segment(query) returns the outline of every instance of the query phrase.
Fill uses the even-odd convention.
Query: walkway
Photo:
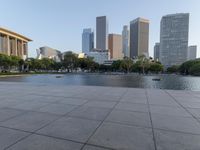
[[[34,84],[0,82],[0,150],[92,150],[200,150],[200,92],[182,91],[160,90],[125,88],[100,87],[88,86],[65,86]]]

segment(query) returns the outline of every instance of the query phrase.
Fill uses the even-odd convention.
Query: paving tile
[[[179,116],[188,117],[192,117],[188,112],[181,107],[176,107],[162,106],[154,105],[150,105],[151,114],[152,113],[160,114],[164,115]]]
[[[34,131],[41,128],[42,127],[54,120],[58,118],[58,116],[50,114],[45,113],[33,112],[27,112],[27,113],[16,117],[9,120],[5,121],[1,123],[0,124],[2,126],[8,127],[10,128],[19,129],[25,131]]]
[[[192,116],[193,114],[196,118],[200,118],[200,108],[198,109],[187,108],[187,109],[191,114],[192,112]]]
[[[200,102],[182,102],[181,105],[186,108],[196,108],[200,109]]]
[[[26,97],[30,97],[32,99],[27,99],[30,101],[39,102],[54,103],[58,102],[66,98],[59,96],[48,96],[36,95],[32,94]]]
[[[115,108],[116,109],[128,111],[132,111],[143,112],[149,112],[148,107],[149,106],[144,104],[130,103],[125,102],[121,102],[117,104]]]
[[[99,120],[101,121],[105,119],[105,118],[111,110],[109,109],[103,108],[91,107],[85,106],[81,106],[83,107],[80,107],[70,113],[69,116],[84,118],[88,119]]]
[[[188,117],[170,116],[164,115],[152,114],[152,120],[154,128],[162,129],[166,130],[175,131],[183,132],[187,133],[200,134],[200,123],[195,120],[195,119]]]
[[[19,142],[13,146],[8,149],[9,150],[80,150],[82,146],[82,144],[72,142],[64,140],[61,140],[53,138],[37,135],[32,135],[27,138]]]
[[[1,122],[14,117],[24,113],[24,111],[15,109],[5,108],[0,108],[0,122]]]
[[[200,102],[200,99],[195,97],[192,97],[191,95],[187,97],[174,96],[174,97],[177,101],[181,103],[182,102],[198,102],[196,103]]]
[[[90,101],[84,105],[87,106],[94,107],[105,108],[113,108],[115,106],[116,102],[112,102],[98,101]]]
[[[63,104],[76,105],[82,105],[87,102],[88,102],[88,100],[77,98],[65,98],[63,99],[58,102],[59,104]]]
[[[159,130],[154,130],[156,142],[157,148],[157,150],[199,150],[200,148],[200,135],[184,134],[183,133],[171,132]]]
[[[44,112],[60,115],[64,115],[71,111],[77,107],[76,105],[71,105],[61,104],[63,105],[59,104],[50,104],[48,105],[43,107],[38,110],[38,111],[43,112]]]
[[[24,110],[30,110],[35,111],[44,106],[48,105],[50,103],[42,102],[28,101],[26,102],[24,102],[20,104],[16,105],[10,108],[12,108]]]
[[[23,138],[28,135],[30,134],[23,132],[9,129],[5,128],[1,128],[0,126],[0,149],[2,150],[18,141],[19,140]]]
[[[179,107],[181,106],[177,104],[176,101],[172,100],[174,99],[162,97],[157,97],[159,98],[149,98],[148,100],[150,105],[157,105],[166,106],[170,106],[175,107],[175,106]]]
[[[147,98],[145,97],[135,97],[129,96],[131,97],[124,97],[119,101],[123,102],[136,103],[143,104],[147,104]]]
[[[19,104],[19,101],[17,100],[13,100],[7,99],[9,100],[4,100],[0,101],[0,108],[9,107],[11,107]]]
[[[118,150],[152,150],[156,149],[154,147],[152,131],[151,129],[136,127],[132,126],[122,125],[110,123],[104,123],[95,133],[90,139],[88,143],[111,148]]]
[[[94,146],[87,145],[85,146],[84,146],[83,150],[110,150],[110,149],[98,147]]]
[[[118,123],[123,124],[133,125],[145,127],[151,127],[150,116],[149,118],[149,113],[143,113],[137,112],[125,111],[116,110],[112,111],[110,115],[107,117],[106,121]]]
[[[38,131],[38,133],[51,136],[65,139],[72,140],[80,142],[86,142],[88,139],[99,125],[100,123],[99,121],[95,121],[82,119],[76,118],[62,118],[60,119],[46,127]]]

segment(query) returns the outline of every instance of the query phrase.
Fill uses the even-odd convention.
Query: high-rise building
[[[82,38],[82,52],[88,54],[94,47],[94,33],[91,28],[87,28],[89,29],[83,29]]]
[[[160,41],[160,60],[162,64],[163,64],[165,68],[175,65],[179,65],[186,61],[187,59],[188,44],[189,24],[189,14],[187,13],[180,13],[178,14],[174,14],[163,16],[161,22]]]
[[[159,61],[160,59],[159,60],[160,52],[160,43],[156,43],[154,47],[154,59],[155,61]]]
[[[107,17],[105,16],[99,16],[101,17],[97,17],[96,20],[96,48],[102,50],[107,50],[108,48],[108,24]]]
[[[125,57],[130,57],[130,47],[129,45],[130,41],[129,43],[130,39],[130,33],[129,29],[127,25],[126,24],[123,28],[122,35],[122,50]]]
[[[16,33],[7,29],[3,28],[0,27],[0,53],[5,54],[9,56],[17,56],[23,59],[29,58],[28,57],[28,42],[32,41],[32,40],[18,33]]]
[[[123,59],[122,44],[122,35],[118,34],[109,34],[108,42],[110,54],[111,59],[117,60],[119,59]]]
[[[133,58],[137,57],[138,56],[144,55],[148,57],[149,55],[149,20],[141,18],[138,18],[130,22],[130,57]]]
[[[188,49],[188,53],[187,60],[193,60],[197,58],[197,46],[189,46]]]

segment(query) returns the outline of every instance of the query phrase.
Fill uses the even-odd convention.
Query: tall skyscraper
[[[109,34],[109,39],[108,37],[109,44],[110,58],[116,60],[121,59],[123,58],[122,45],[122,35],[116,34]]]
[[[133,58],[142,55],[144,55],[148,57],[149,53],[149,20],[141,18],[138,18],[130,22],[130,57]]]
[[[189,60],[193,60],[197,58],[197,46],[189,46],[188,49],[188,55],[187,59]]]
[[[186,61],[187,59],[188,44],[189,24],[189,14],[187,13],[180,13],[178,14],[174,14],[163,16],[161,22],[160,41],[160,59],[161,63],[165,66],[165,68],[175,65],[179,65]]]
[[[123,28],[122,35],[122,50],[125,57],[130,57],[130,44],[129,46],[130,40],[130,32],[127,25],[126,24]]]
[[[108,24],[107,17],[105,16],[99,16],[101,17],[97,17],[96,20],[96,48],[102,50],[107,50],[108,48]]]
[[[160,59],[159,60],[160,52],[160,43],[156,43],[154,47],[154,59],[155,61],[159,61]]]
[[[82,35],[82,52],[88,54],[94,47],[94,33],[91,28],[87,28],[89,29],[84,29]]]

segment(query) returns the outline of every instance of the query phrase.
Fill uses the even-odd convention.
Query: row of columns
[[[4,48],[0,50],[3,53],[7,54],[8,56],[12,55],[14,56],[18,56],[22,58],[24,58],[24,55],[28,56],[26,55],[28,55],[27,52],[27,42],[24,41],[13,37],[11,37],[8,35],[4,35],[3,39],[3,43],[0,43],[4,45],[0,47]]]

